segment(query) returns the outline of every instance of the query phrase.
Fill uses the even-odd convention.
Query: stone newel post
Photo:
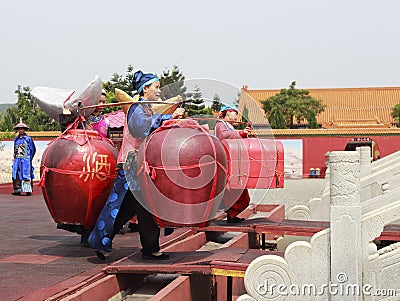
[[[331,205],[330,220],[331,234],[330,238],[331,262],[330,260],[332,291],[331,289],[332,300],[362,300],[362,295],[358,296],[351,293],[347,295],[348,288],[352,292],[353,288],[362,290],[362,263],[361,210],[359,190],[360,184],[360,154],[356,151],[336,151],[331,153],[329,158],[330,174],[331,180],[330,185]],[[338,292],[333,291],[337,287]],[[344,289],[344,293],[340,292]]]

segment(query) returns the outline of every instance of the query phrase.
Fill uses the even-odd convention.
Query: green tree
[[[183,74],[179,69],[178,65],[174,65],[171,71],[168,69],[163,71],[160,77],[161,93],[161,98],[165,100],[179,95],[184,99],[186,99],[186,92],[187,88],[184,85],[185,76]]]
[[[133,90],[132,82],[134,73],[133,71],[133,67],[132,65],[128,65],[125,75],[121,75],[117,73],[114,73],[109,81],[103,83],[103,87],[109,94],[110,92],[114,94],[115,88],[122,90],[132,96]],[[111,93],[110,96],[112,96]]]
[[[288,126],[293,129],[294,125],[294,120],[296,119],[298,123],[307,119],[309,128],[319,128],[316,119],[317,114],[325,110],[325,105],[323,105],[321,100],[318,100],[309,95],[309,91],[304,89],[295,89],[296,83],[295,81],[290,84],[289,89],[281,89],[281,92],[261,102],[263,104],[263,108],[267,114],[268,119],[272,128],[285,128]]]
[[[2,120],[0,124],[1,131],[12,131],[14,125],[20,121],[20,119],[29,126],[31,131],[60,131],[60,126],[58,122],[51,118],[31,99],[30,94],[30,89],[28,86],[14,92],[18,95],[17,108],[12,107],[7,109],[7,113]]]
[[[185,77],[179,69],[179,67],[175,65],[171,70],[164,70],[160,78],[161,92],[161,99],[167,99],[176,96],[180,95],[184,100],[186,95],[186,87],[184,87],[184,83]],[[114,73],[109,81],[103,83],[103,87],[106,91],[106,103],[116,103],[118,102],[116,98],[115,91],[116,88],[122,90],[132,96],[134,92],[132,82],[134,74],[134,70],[132,65],[128,65],[125,75],[121,75],[117,73]],[[120,106],[111,106],[105,107],[102,111],[103,113],[107,113],[115,111],[120,109]]]
[[[30,97],[30,87],[24,87],[23,89],[15,91],[18,95],[17,106],[8,108],[6,114],[0,115],[0,131],[12,131],[15,124],[22,118],[23,122],[29,125],[31,131],[61,130],[59,123],[49,117]],[[115,92],[116,88],[120,89],[133,96],[133,89],[132,82],[134,73],[132,65],[129,65],[125,74],[121,75],[117,73],[114,73],[109,81],[103,83],[103,87],[106,91],[106,103],[117,103]],[[184,87],[184,76],[177,66],[174,66],[171,71],[165,70],[160,78],[160,83],[163,85],[168,86],[167,89],[163,90],[166,99],[174,96],[181,95],[185,100],[186,94],[186,87]],[[111,106],[103,108],[102,113],[108,113],[114,111],[119,110],[121,106]]]
[[[117,88],[127,93],[132,96],[133,94],[133,87],[132,82],[134,73],[132,65],[128,65],[125,75],[121,75],[117,73],[114,73],[109,81],[103,83],[103,87],[106,91],[106,103],[118,103],[115,93],[115,89]],[[120,106],[110,106],[109,107],[105,107],[102,111],[104,114],[122,109]]]
[[[400,104],[396,104],[392,109],[391,115],[394,119],[397,124],[397,126],[399,125],[400,121]]]
[[[211,107],[212,111],[217,112],[219,112],[221,108],[222,105],[221,102],[220,98],[218,94],[215,94],[213,98],[213,101]]]
[[[7,109],[6,114],[3,115],[1,119],[0,126],[0,131],[11,131],[16,123],[15,121],[18,120],[17,113],[17,108],[11,107]]]
[[[188,116],[197,115],[205,113],[205,106],[203,97],[199,87],[196,85],[193,92],[189,94],[190,96],[185,104],[185,109],[187,112]]]

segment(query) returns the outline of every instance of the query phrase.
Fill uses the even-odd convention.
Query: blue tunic
[[[32,165],[32,161],[34,156],[36,152],[36,148],[34,143],[31,137],[26,134],[22,137],[18,136],[14,139],[14,160],[12,168],[12,176],[13,180],[18,179],[22,181],[28,181],[34,179],[33,173],[34,169]]]
[[[136,168],[136,151],[128,153],[131,155],[126,159],[130,161],[127,165],[123,165],[132,168],[127,172],[121,169],[119,170],[112,190],[103,209],[99,216],[95,226],[88,239],[90,246],[97,251],[111,252],[112,248],[112,240],[115,234],[119,229],[114,228],[118,214],[128,189],[131,190],[136,198],[140,198],[140,191],[137,179]],[[142,139],[148,136],[156,129],[161,126],[163,121],[171,119],[173,115],[167,114],[153,114],[151,107],[145,104],[141,105],[137,104],[133,104],[128,111],[127,124],[130,135]],[[119,152],[124,152],[124,142]]]

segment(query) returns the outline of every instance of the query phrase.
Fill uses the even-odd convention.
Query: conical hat
[[[124,91],[117,88],[115,88],[115,93],[117,100],[119,103],[124,102],[132,102],[132,105],[135,101],[136,103],[139,99],[139,95],[137,95],[133,98],[125,92]],[[122,104],[121,107],[126,116],[127,115],[129,108],[131,104]]]
[[[16,129],[22,128],[29,129],[29,128],[26,124],[22,122],[22,118],[20,118],[20,122],[13,127],[14,130],[18,130]]]
[[[180,96],[176,96],[163,101],[167,104],[158,104],[152,105],[152,108],[155,113],[164,114],[172,114],[177,108],[182,100],[182,97]],[[174,103],[173,105],[169,104],[167,103]]]
[[[182,96],[178,96],[165,100],[166,104],[152,104],[151,107],[154,112],[154,113],[163,114],[172,114],[178,106],[179,104],[174,102],[178,102],[182,101]],[[115,92],[116,98],[119,103],[124,102],[132,102],[132,104],[138,101],[139,100],[139,96],[138,94],[133,97],[133,98],[130,96],[125,92],[117,88],[116,87]],[[127,115],[129,108],[131,104],[122,104],[121,107],[125,114],[126,115]],[[166,103],[171,102],[175,103],[174,105],[168,104]]]

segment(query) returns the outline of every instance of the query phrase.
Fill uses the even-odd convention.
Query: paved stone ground
[[[97,273],[103,268],[112,262],[131,254],[139,245],[138,237],[133,233],[118,236],[115,242],[115,248],[108,261],[104,262],[99,261],[91,249],[80,245],[80,237],[76,234],[62,230],[56,229],[56,224],[51,217],[39,189],[35,186],[33,196],[13,196],[9,193],[0,195],[0,300],[5,301],[21,299],[22,300],[43,300],[42,298],[34,296],[22,298],[38,290],[42,289],[44,293],[48,293],[48,288],[67,279],[71,279],[71,285],[75,284],[72,279],[84,274]]]
[[[64,282],[68,279],[70,285],[100,271],[105,266],[138,250],[139,244],[137,233],[128,233],[124,235],[119,235],[114,241],[114,251],[106,262],[100,262],[91,249],[82,247],[79,243],[79,236],[63,230],[56,229],[56,225],[49,213],[39,189],[35,185],[33,196],[11,196],[12,187],[1,185],[0,191],[0,300],[4,301],[15,300],[44,300],[39,296],[49,294],[51,290],[62,289],[56,285]],[[285,204],[288,211],[293,205],[306,204],[311,198],[321,196],[325,186],[325,179],[304,179],[294,180],[285,180],[285,189],[275,189],[250,191],[253,203],[278,204]]]
[[[254,189],[250,190],[251,199],[251,203],[274,204],[284,204],[286,213],[292,207],[296,205],[307,205],[309,201],[313,198],[317,197],[321,197],[324,190],[326,184],[328,180],[317,178],[313,178],[311,179],[285,179],[284,188],[271,189],[267,190]]]

